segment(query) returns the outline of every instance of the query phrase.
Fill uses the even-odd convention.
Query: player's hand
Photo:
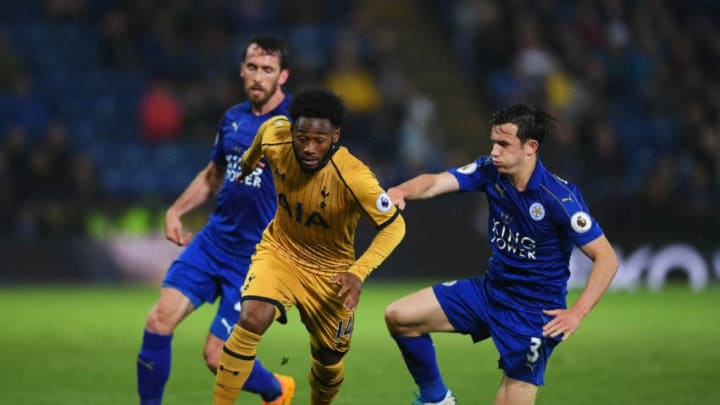
[[[565,309],[543,310],[544,314],[555,317],[543,326],[543,336],[548,337],[556,337],[562,334],[563,335],[562,340],[566,340],[576,331],[580,324],[582,317],[570,308],[571,309]]]
[[[168,212],[165,219],[165,233],[166,239],[174,243],[179,246],[185,246],[189,244],[193,237],[193,233],[183,233],[182,223],[180,220],[180,218]]]
[[[397,209],[404,210],[406,205],[404,192],[402,192],[399,188],[395,187],[391,187],[387,192],[388,196],[393,204],[399,208]]]
[[[355,274],[348,272],[344,272],[336,275],[331,282],[340,285],[340,289],[338,292],[338,296],[345,297],[344,307],[350,311],[354,311],[359,301],[362,287],[362,280]]]
[[[235,182],[242,182],[249,174],[253,173],[254,169],[246,167],[242,162],[239,166],[241,171],[240,175],[236,177]],[[256,167],[262,169],[266,167],[266,163],[260,159],[255,166]]]
[[[247,167],[241,162],[238,166],[240,170],[240,174],[236,177],[234,181],[237,183],[239,183],[243,182],[246,177],[253,171],[252,169]]]

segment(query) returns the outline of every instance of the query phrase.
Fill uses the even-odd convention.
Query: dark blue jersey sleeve
[[[222,116],[218,126],[213,147],[211,154],[211,158],[214,163],[221,166],[227,166],[226,153],[224,149],[224,138],[232,126],[233,121],[229,114],[232,109],[228,109]]]
[[[460,188],[459,192],[476,191],[484,191],[487,185],[494,175],[494,168],[488,156],[483,156],[468,164],[458,168],[453,168],[448,171],[455,176],[458,181]]]
[[[582,246],[594,240],[603,234],[603,232],[598,222],[592,216],[580,192],[575,185],[553,174],[548,182],[547,192],[556,200],[554,215],[558,222],[561,228],[568,237],[578,247]]]

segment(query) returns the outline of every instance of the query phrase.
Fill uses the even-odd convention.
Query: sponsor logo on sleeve
[[[571,220],[571,226],[574,231],[578,233],[582,233],[586,232],[590,229],[592,225],[592,221],[589,215],[586,212],[580,211],[572,215]]]
[[[476,171],[477,167],[477,162],[473,162],[457,169],[459,173],[467,175],[471,174]]]
[[[388,195],[384,192],[378,196],[378,197],[376,201],[376,206],[378,210],[382,213],[386,213],[389,212],[392,207],[392,203]]]

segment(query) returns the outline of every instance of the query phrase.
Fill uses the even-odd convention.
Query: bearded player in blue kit
[[[517,104],[497,111],[491,119],[491,153],[463,167],[436,174],[422,174],[388,190],[388,194],[395,205],[404,210],[407,200],[427,199],[451,192],[484,191],[489,203],[488,235],[492,252],[485,275],[434,285],[406,296],[388,306],[385,316],[387,325],[420,392],[414,404],[456,404],[456,399],[441,378],[430,332],[447,332],[469,334],[475,342],[491,337],[500,355],[499,366],[504,372],[494,405],[534,404],[539,386],[544,383],[544,375],[550,355],[558,343],[570,337],[607,289],[619,267],[616,254],[574,185],[549,172],[538,157],[538,146],[554,128],[555,120],[551,115],[525,104]],[[569,260],[574,244],[593,261],[591,276],[585,288],[575,303],[568,308],[566,302]]]
[[[241,172],[239,158],[252,142],[260,125],[272,116],[288,114],[290,97],[281,90],[289,75],[286,46],[282,40],[267,36],[258,36],[250,39],[244,52],[240,72],[248,100],[229,108],[222,117],[210,162],[195,178],[166,212],[165,229],[167,239],[186,248],[170,267],[163,282],[159,298],[148,314],[141,349],[137,359],[138,391],[141,405],[160,404],[170,374],[172,337],[175,329],[182,320],[203,303],[210,303],[220,297],[217,313],[212,322],[204,348],[204,356],[208,367],[214,374],[217,370],[222,348],[239,316],[241,298],[240,293],[255,246],[276,210],[276,194],[270,169],[260,165],[240,183],[237,178]],[[257,361],[243,389],[261,395],[264,404],[288,404],[294,392],[295,383],[290,377],[273,375]],[[195,238],[183,231],[181,217],[211,199],[218,192],[217,205],[208,222]]]

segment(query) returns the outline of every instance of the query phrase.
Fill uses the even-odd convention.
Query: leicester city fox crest
[[[529,213],[532,219],[536,221],[538,221],[542,220],[545,216],[545,210],[544,206],[540,203],[538,202],[534,202],[529,208]]]

